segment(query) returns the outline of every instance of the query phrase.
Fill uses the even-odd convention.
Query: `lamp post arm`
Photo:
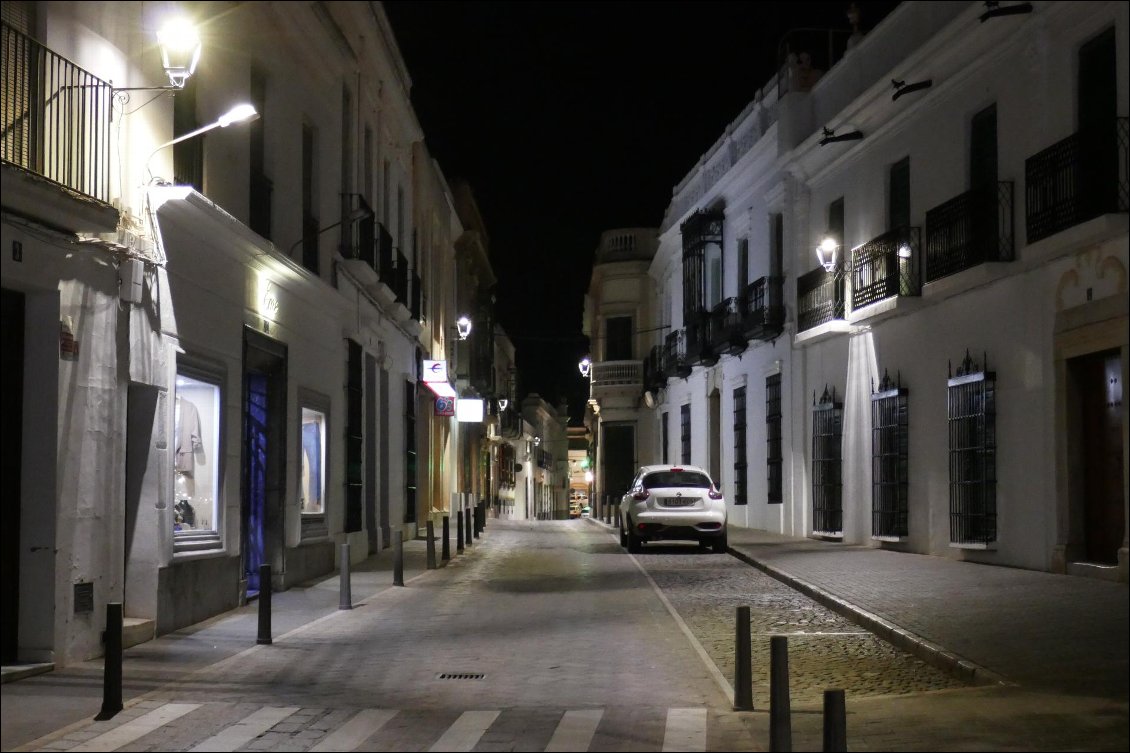
[[[152,181],[152,173],[150,167],[150,163],[153,158],[159,151],[197,136],[220,126],[221,122],[217,121],[188,133],[184,134],[165,143],[159,146],[151,152],[145,163],[147,173]]]

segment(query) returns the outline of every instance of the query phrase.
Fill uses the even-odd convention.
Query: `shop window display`
[[[301,443],[301,477],[300,481],[301,513],[315,515],[324,513],[325,489],[325,459],[326,414],[321,411],[302,407]]]
[[[179,373],[176,380],[173,447],[174,481],[173,528],[175,534],[184,535],[199,532],[213,532],[218,530],[218,468],[219,454],[218,449],[220,390],[218,386]]]

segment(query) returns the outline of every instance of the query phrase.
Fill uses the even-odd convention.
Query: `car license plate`
[[[665,507],[683,507],[692,506],[698,502],[698,498],[676,497],[665,497],[660,499]]]

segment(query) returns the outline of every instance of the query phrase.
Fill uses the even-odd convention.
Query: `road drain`
[[[482,673],[440,673],[437,677],[437,679],[444,680],[481,680],[486,676]]]

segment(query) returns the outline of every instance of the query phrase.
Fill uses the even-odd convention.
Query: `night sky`
[[[567,399],[573,424],[578,424],[588,392],[576,364],[590,349],[582,330],[583,299],[591,274],[591,262],[602,231],[617,227],[658,226],[675,187],[775,72],[778,44],[786,31],[802,27],[850,29],[845,2],[782,3],[384,2],[413,83],[412,99],[430,151],[449,180],[466,179],[475,193],[490,237],[492,263],[498,280],[496,314],[518,349],[519,396],[535,391],[554,405]],[[873,28],[897,3],[861,1],[863,31]]]

